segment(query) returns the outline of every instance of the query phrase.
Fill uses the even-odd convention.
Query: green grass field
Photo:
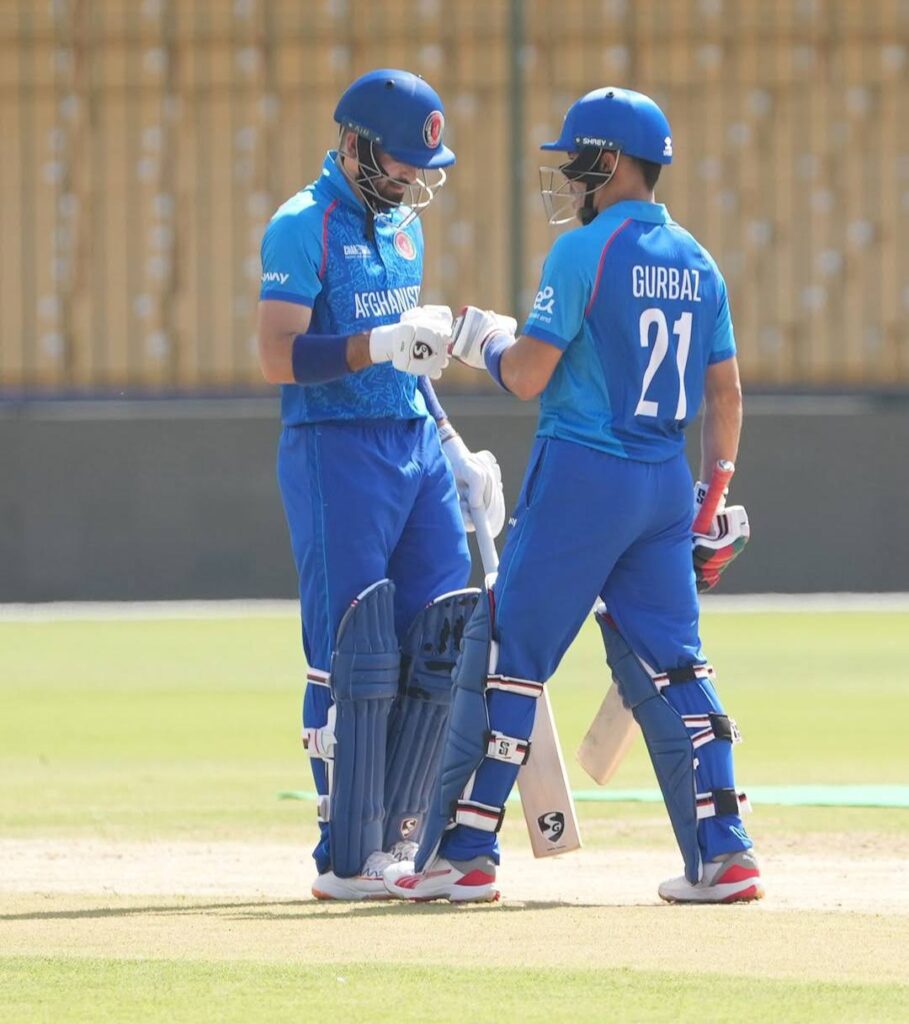
[[[309,901],[305,852],[314,835],[311,804],[277,799],[281,790],[311,788],[308,766],[299,744],[299,705],[304,675],[297,625],[288,619],[0,623],[0,842],[172,842],[300,844],[299,896],[284,902],[199,901],[177,886],[170,901],[115,892],[85,892],[74,878],[66,893],[0,885],[0,1014],[1,1021],[266,1021],[311,1016],[342,1021],[591,1020],[705,1021],[738,1019],[745,1005],[752,1020],[883,1021],[909,1019],[909,975],[899,969],[909,945],[908,916],[819,912],[807,921],[768,900],[761,908],[568,907],[557,900],[559,873],[572,871],[569,857],[550,862],[556,892],[543,911],[505,901],[497,908],[324,908]],[[909,697],[909,633],[905,614],[708,614],[703,623],[704,646],[718,672],[720,693],[746,738],[736,753],[741,785],[908,783],[909,767],[905,730]],[[909,867],[909,810],[764,807],[748,822],[762,850],[831,849],[860,857],[892,849],[903,864],[900,886]],[[592,789],[572,755],[608,683],[598,633],[587,626],[552,682],[551,691],[574,787]],[[673,844],[661,809],[655,805],[585,804],[578,806],[588,850],[667,851]],[[807,949],[836,934],[847,965],[808,958],[803,975],[768,957],[787,931]],[[637,743],[612,784],[618,788],[654,785],[643,747]],[[673,960],[634,959],[635,947],[647,950],[668,928],[681,942]],[[517,809],[502,834],[505,850],[524,845]],[[874,958],[848,960],[850,927],[855,929],[854,949],[877,942]],[[717,958],[685,955],[696,939]],[[314,939],[296,947],[294,934]],[[358,951],[358,934],[371,943]]]

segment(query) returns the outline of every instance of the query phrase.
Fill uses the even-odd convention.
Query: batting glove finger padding
[[[443,317],[432,313],[421,316],[414,316],[406,321],[374,328],[370,333],[369,340],[370,357],[373,363],[391,361],[394,367],[400,371],[417,376],[428,376],[432,379],[438,379],[449,361],[449,334]],[[418,313],[416,309],[409,313]]]
[[[746,510],[743,506],[730,506],[713,518],[709,535],[693,534],[693,559],[698,593],[712,590],[717,584],[722,573],[744,548],[750,538],[750,527]]]
[[[486,368],[483,353],[483,348],[488,338],[497,333],[505,333],[513,338],[517,327],[517,321],[512,317],[471,306],[466,306],[453,323],[452,334],[453,341],[451,353],[454,358],[474,368],[482,370]]]
[[[496,537],[502,530],[505,520],[505,505],[501,470],[494,455],[487,450],[472,454],[458,435],[454,435],[443,443],[442,448],[451,465],[458,491],[460,507],[465,527],[469,533],[475,529],[470,512],[470,507],[483,508],[486,514],[491,536]]]

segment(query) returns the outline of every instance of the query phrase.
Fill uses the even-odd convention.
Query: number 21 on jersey
[[[650,347],[651,328],[656,325],[656,336],[648,365],[644,375],[640,399],[635,410],[635,415],[655,417],[659,414],[657,401],[646,399],[647,391],[669,348],[669,329],[666,317],[662,309],[651,306],[642,312],[639,322],[640,345],[644,348]],[[693,313],[684,311],[673,324],[672,332],[678,339],[676,360],[679,382],[679,394],[674,419],[683,420],[687,414],[687,398],[685,390],[684,376],[690,348]]]

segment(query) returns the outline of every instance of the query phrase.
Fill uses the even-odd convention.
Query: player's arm
[[[513,318],[467,306],[456,322],[453,335],[452,355],[468,365],[487,370],[499,386],[523,400],[535,398],[545,390],[566,348],[580,332],[585,312],[591,297],[591,283],[580,269],[574,241],[569,234],[557,240],[545,263],[537,296],[521,335],[515,338],[517,323]]]
[[[355,372],[371,365],[368,331],[343,338],[307,336],[313,310],[307,305],[273,299],[263,299],[258,304],[257,335],[260,366],[264,377],[270,384],[319,383],[340,377],[349,372]]]
[[[406,312],[399,323],[375,327],[371,331],[347,335],[320,335],[308,333],[311,320],[311,308],[301,303],[272,299],[260,299],[258,310],[258,349],[262,371],[268,383],[310,385],[328,382],[378,363],[390,361],[397,370],[419,376],[439,377],[448,361],[447,348],[451,317],[448,307],[422,307]]]
[[[499,364],[501,381],[505,388],[522,400],[529,400],[538,396],[547,386],[558,363],[562,356],[562,350],[549,343],[523,334],[504,349]]]
[[[724,460],[734,463],[737,457],[742,424],[742,393],[737,360],[734,356],[708,366],[705,384],[705,406],[702,426],[700,479],[707,481],[718,460]]]
[[[549,342],[526,335],[515,338],[513,333],[516,322],[511,318],[473,307],[465,307],[455,324],[452,348],[452,355],[466,364],[479,369],[486,368],[498,385],[522,400],[534,399],[545,389],[562,355],[562,349]]]

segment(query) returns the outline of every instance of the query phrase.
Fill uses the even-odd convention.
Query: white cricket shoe
[[[759,900],[765,896],[758,864],[753,851],[749,849],[726,855],[704,864],[703,879],[695,885],[691,883],[683,876],[664,881],[658,888],[659,897],[668,902],[691,903],[727,903]]]
[[[390,865],[396,863],[392,854],[380,851],[370,854],[358,875],[350,877],[339,877],[332,870],[319,875],[312,886],[312,895],[319,900],[338,900],[342,901],[381,900],[390,898],[383,880],[383,872]]]
[[[421,873],[416,873],[413,862],[392,863],[385,871],[384,880],[388,894],[398,898],[415,901],[446,899],[453,903],[474,902],[493,902],[499,899],[500,894],[495,884],[496,866],[491,857],[482,855],[467,861],[452,861],[439,857],[434,858]]]

